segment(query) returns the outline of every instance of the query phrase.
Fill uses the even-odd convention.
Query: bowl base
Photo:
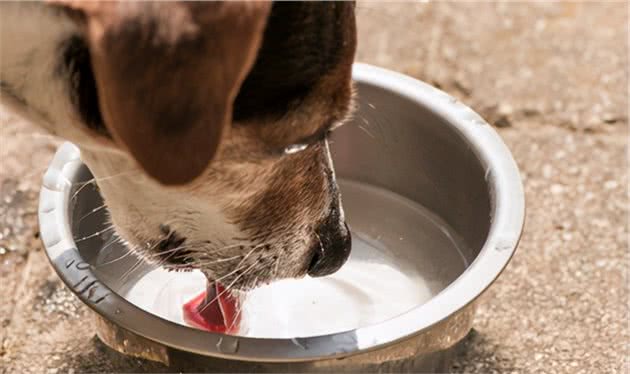
[[[462,341],[448,348],[428,353],[419,354],[413,357],[393,360],[389,360],[384,356],[380,362],[364,362],[359,355],[335,360],[335,366],[325,364],[330,360],[322,361],[283,363],[262,363],[232,360],[200,355],[172,348],[139,336],[112,323],[93,313],[96,322],[97,336],[101,342],[117,354],[158,362],[177,372],[265,372],[274,373],[297,372],[329,372],[343,367],[343,371],[356,372],[403,372],[426,373],[448,372],[455,356],[463,347]]]

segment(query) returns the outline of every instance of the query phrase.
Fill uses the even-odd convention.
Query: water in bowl
[[[281,280],[252,290],[245,296],[242,306],[242,321],[238,335],[254,337],[279,338],[305,337],[345,331],[390,319],[424,303],[454,281],[468,264],[470,255],[456,233],[444,222],[419,204],[386,190],[355,182],[340,180],[340,186],[347,219],[352,229],[353,241],[352,253],[347,263],[335,274],[322,278],[310,278]],[[205,289],[205,278],[200,272],[176,273],[156,269],[143,276],[126,294],[126,298],[140,308],[166,319],[185,325],[182,315],[182,305]]]

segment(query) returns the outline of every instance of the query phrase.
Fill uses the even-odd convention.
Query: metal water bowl
[[[358,112],[353,121],[334,132],[331,144],[337,176],[380,187],[417,202],[445,221],[462,239],[471,252],[471,261],[465,269],[458,272],[451,283],[428,301],[402,314],[375,324],[322,336],[302,337],[298,339],[267,339],[232,336],[206,332],[173,323],[139,309],[124,298],[126,283],[119,280],[129,265],[100,266],[98,253],[104,242],[98,240],[75,243],[73,238],[83,236],[93,226],[103,222],[104,214],[96,214],[79,224],[77,218],[97,207],[102,202],[95,188],[85,188],[72,199],[80,183],[91,179],[90,171],[81,163],[79,149],[68,143],[61,146],[44,177],[39,209],[41,236],[52,265],[68,287],[95,312],[97,333],[106,344],[123,353],[163,362],[175,370],[274,371],[356,370],[365,371],[442,371],[446,369],[455,346],[470,331],[475,309],[475,301],[494,281],[505,267],[516,249],[524,219],[524,195],[517,167],[509,151],[494,130],[473,111],[451,96],[426,84],[403,75],[373,66],[356,64],[353,75],[358,91]],[[379,134],[369,134],[361,121],[380,123]],[[150,270],[149,264],[135,270],[140,273]],[[428,249],[417,243],[418,254]]]

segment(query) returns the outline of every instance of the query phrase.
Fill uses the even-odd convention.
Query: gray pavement
[[[474,108],[495,125],[513,153],[522,171],[527,201],[527,224],[518,252],[499,280],[482,298],[473,330],[452,367],[453,372],[485,373],[530,372],[561,373],[625,373],[630,371],[630,349],[628,268],[630,263],[628,238],[628,6],[626,2],[605,3],[531,2],[509,3],[392,3],[360,2],[357,9],[360,30],[358,60],[394,69],[437,85]],[[85,319],[87,311],[61,284],[48,265],[37,238],[36,203],[40,177],[57,143],[48,136],[36,134],[32,126],[0,109],[0,333],[0,371],[10,373],[53,373],[170,371],[162,365],[113,354],[95,339],[91,326]]]

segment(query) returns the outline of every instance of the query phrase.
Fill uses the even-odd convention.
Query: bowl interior
[[[342,288],[357,298],[388,294],[392,299],[377,297],[371,316],[342,321],[338,318],[329,318],[329,325],[313,330],[257,330],[252,336],[276,338],[317,335],[349,330],[390,319],[424,303],[444,289],[462,274],[479,253],[487,237],[491,223],[490,193],[483,166],[465,138],[443,118],[417,102],[388,90],[365,83],[358,83],[358,110],[352,121],[334,132],[330,143],[348,220],[353,232],[353,253],[345,269],[363,269],[363,274],[371,274],[363,280],[368,283],[376,277],[373,289],[366,291],[341,276],[328,281],[329,287]],[[147,276],[165,279],[171,275],[137,259],[107,231],[97,234],[108,226],[107,213],[97,189],[93,184],[83,184],[93,178],[84,166],[76,176],[75,185],[76,196],[71,201],[70,211],[71,229],[81,255],[102,283],[118,294],[129,299],[138,296],[151,299],[159,297],[151,293],[156,283]],[[316,295],[319,285],[284,284],[281,292],[302,295],[296,287],[316,287],[311,289]],[[343,309],[354,315],[362,314],[361,307],[353,304]],[[135,304],[155,314],[165,317],[162,312],[151,310],[151,303],[140,306],[134,298]],[[299,302],[317,304],[317,295]],[[316,314],[335,312],[325,308],[312,310]],[[264,290],[258,292],[260,300],[270,297]],[[391,291],[401,288],[404,283],[407,290],[400,294]]]

